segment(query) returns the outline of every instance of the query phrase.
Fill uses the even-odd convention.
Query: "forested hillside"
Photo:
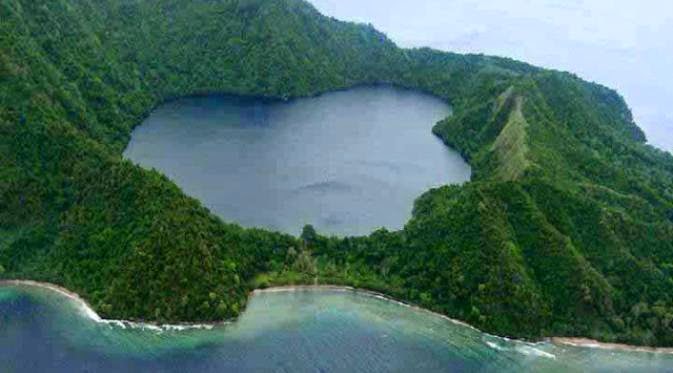
[[[622,98],[615,91],[562,72],[545,70],[508,59],[399,48],[371,26],[346,23],[322,16],[303,0],[0,0],[0,277],[33,279],[57,283],[81,294],[105,317],[175,322],[220,320],[240,314],[252,287],[275,284],[312,282],[347,284],[377,290],[469,322],[485,331],[517,337],[586,336],[612,341],[673,346],[673,156],[648,146]],[[434,133],[462,153],[474,169],[471,183],[429,191],[418,199],[411,222],[400,232],[377,231],[370,236],[343,239],[322,237],[308,227],[300,238],[237,226],[219,220],[160,173],[139,168],[121,157],[132,130],[154,106],[173,97],[214,92],[289,99],[362,84],[389,83],[426,91],[450,102],[455,114],[435,127]]]

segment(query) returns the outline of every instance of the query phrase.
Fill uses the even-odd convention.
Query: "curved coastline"
[[[169,324],[163,324],[148,322],[141,322],[126,320],[117,320],[105,319],[100,316],[87,301],[78,294],[61,286],[50,283],[27,280],[0,280],[0,287],[7,286],[23,286],[40,288],[55,292],[60,294],[75,302],[84,315],[93,321],[97,323],[113,325],[123,328],[127,328],[144,329],[158,332],[167,331],[178,331],[192,329],[211,329],[219,325],[223,325],[228,323],[227,321],[214,323],[191,323]]]
[[[379,292],[347,286],[329,285],[293,285],[289,286],[279,286],[252,290],[250,297],[264,293],[300,292],[305,291],[329,291],[346,292],[375,298],[395,303],[413,310],[430,314],[441,318],[457,325],[469,328],[491,337],[533,345],[548,343],[558,346],[565,346],[629,352],[664,354],[673,354],[673,348],[652,347],[602,342],[584,337],[552,337],[543,339],[538,342],[534,342],[494,335],[484,332],[473,326],[464,322],[430,310],[396,299]],[[78,294],[58,285],[30,280],[0,280],[0,287],[7,286],[24,286],[41,288],[58,293],[77,303],[85,316],[98,323],[113,325],[123,328],[131,328],[144,329],[157,332],[170,331],[179,331],[193,329],[203,329],[210,330],[217,326],[229,324],[233,321],[202,323],[160,324],[156,323],[121,320],[112,320],[104,319],[97,314],[88,302]],[[548,357],[556,358],[551,353]]]
[[[562,346],[568,346],[586,348],[631,352],[665,354],[673,354],[673,348],[641,346],[613,343],[602,342],[588,338],[576,337],[552,337],[547,339],[551,343]]]

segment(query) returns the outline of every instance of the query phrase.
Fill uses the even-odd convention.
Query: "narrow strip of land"
[[[664,354],[673,354],[673,348],[659,348],[643,346],[638,346],[615,343],[606,343],[586,338],[553,337],[548,340],[557,345],[562,345],[586,348],[593,348],[611,350],[615,350],[631,352],[661,353]]]

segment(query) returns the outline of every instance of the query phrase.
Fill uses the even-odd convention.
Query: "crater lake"
[[[124,156],[146,168],[154,168],[172,179],[188,194],[196,198],[225,221],[238,223],[246,227],[266,228],[297,235],[305,224],[312,224],[320,233],[344,236],[368,234],[381,227],[393,230],[401,229],[411,216],[414,200],[432,187],[469,181],[471,169],[458,153],[448,148],[432,134],[432,127],[451,114],[450,106],[437,98],[414,91],[387,86],[356,88],[288,102],[220,95],[185,98],[166,103],[155,110],[133,133]]]

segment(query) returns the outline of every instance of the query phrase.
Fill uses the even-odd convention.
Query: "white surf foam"
[[[75,303],[78,309],[83,316],[94,322],[124,329],[138,329],[156,332],[174,331],[176,332],[199,329],[204,330],[209,330],[214,328],[215,324],[157,324],[124,320],[104,319],[93,310],[88,303],[76,294],[55,285],[30,281],[20,281],[5,281],[6,284],[24,286],[30,286],[48,290],[63,296]]]

